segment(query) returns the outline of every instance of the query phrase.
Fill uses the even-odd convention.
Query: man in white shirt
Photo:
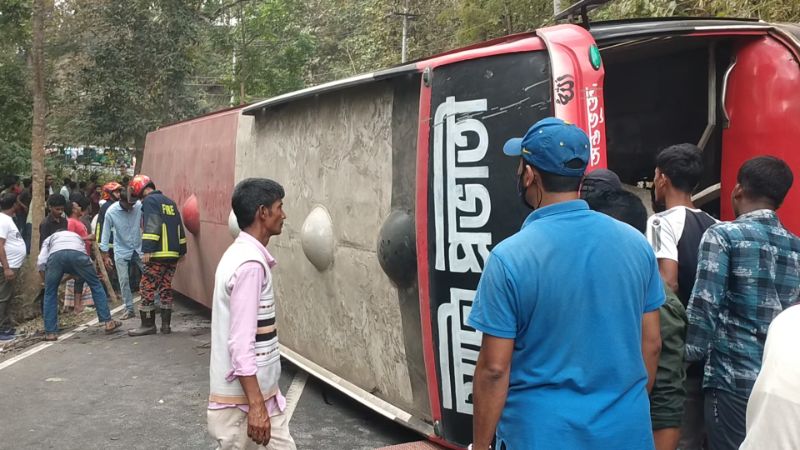
[[[94,265],[87,253],[85,242],[78,234],[70,231],[58,231],[44,241],[37,262],[37,267],[45,283],[45,289],[43,311],[46,341],[57,341],[58,323],[58,288],[64,274],[69,274],[82,278],[90,286],[99,322],[104,323],[107,335],[113,333],[123,324],[118,321],[112,320],[108,305],[108,298],[96,273]]]
[[[761,369],[748,402],[746,418],[747,428],[745,440],[739,450],[758,450],[762,449],[791,450],[800,449],[800,372],[800,354],[797,350],[797,344],[800,340],[800,304],[787,309],[777,316],[769,326]]]
[[[0,246],[0,265],[3,270],[3,275],[0,279],[0,340],[8,340],[13,339],[15,331],[11,326],[8,316],[8,308],[15,294],[15,283],[17,275],[27,254],[26,245],[13,219],[19,210],[19,205],[16,194],[7,193],[0,196]]]
[[[61,188],[60,190],[60,194],[64,197],[66,201],[69,201],[71,193],[71,189],[70,188],[72,181],[68,178],[64,178],[64,184]]]
[[[662,150],[657,157],[654,181],[654,201],[665,205],[666,211],[655,214],[648,219],[647,237],[656,254],[660,273],[665,283],[679,298],[686,308],[695,283],[699,243],[706,229],[716,222],[714,218],[694,206],[692,199],[692,194],[699,182],[703,173],[702,151],[694,144],[678,144]],[[698,450],[702,448],[705,434],[702,389],[703,363],[691,365],[687,371],[686,387],[687,393],[684,415],[680,431],[680,448],[684,450]],[[673,439],[677,439],[678,430],[675,426]]]

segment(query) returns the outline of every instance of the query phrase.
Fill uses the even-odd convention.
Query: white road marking
[[[56,342],[65,340],[73,336],[79,332],[83,331],[92,326],[99,324],[99,319],[95,317],[95,318],[77,327],[69,332],[62,334],[58,337],[58,341],[54,342],[42,342],[22,353],[1,363],[0,364],[0,370],[4,369],[41,351],[55,344]],[[126,308],[124,304],[123,304],[110,311],[112,316]]]
[[[293,415],[303,391],[307,381],[308,374],[302,370],[298,370],[286,394],[286,408],[284,412],[287,418],[287,423],[291,421]]]

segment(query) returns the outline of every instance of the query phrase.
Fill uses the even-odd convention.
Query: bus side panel
[[[382,269],[376,249],[381,229],[397,204],[393,204],[392,193],[399,191],[392,177],[413,177],[413,171],[395,173],[393,165],[393,146],[407,140],[412,155],[415,135],[395,143],[393,127],[395,88],[391,82],[375,82],[289,103],[259,112],[252,117],[249,130],[241,129],[236,158],[236,181],[251,177],[267,177],[280,182],[285,187],[284,210],[287,215],[282,234],[271,239],[268,247],[279,263],[274,270],[278,317],[278,333],[281,343],[308,360],[398,408],[422,419],[430,417],[424,383],[419,370],[422,365],[419,347],[419,321],[415,318],[407,338],[404,331],[408,321],[400,302],[409,292],[399,293]],[[304,249],[304,238],[310,247],[320,243],[332,246],[333,258],[330,266],[319,268],[312,264]],[[304,226],[312,211],[322,209],[314,221],[318,226],[320,217],[329,216],[331,234],[304,233]],[[409,286],[411,298],[415,295],[415,286]]]
[[[800,97],[797,93],[800,86],[800,67],[794,54],[786,47],[771,37],[763,37],[745,44],[736,52],[736,64],[729,77],[725,102],[725,107],[730,119],[730,127],[724,130],[721,181],[721,207],[723,220],[732,220],[734,216],[730,200],[739,168],[746,160],[759,155],[773,155],[786,161],[794,172],[795,182],[778,213],[784,225],[796,234],[800,234],[800,184],[797,180],[800,176],[800,152],[797,148],[800,141]]]
[[[200,224],[199,232],[195,235],[187,230],[187,246],[188,256],[179,264],[172,287],[178,292],[211,308],[216,265],[232,239],[228,229],[228,217],[230,210],[230,200],[234,182],[234,167],[236,140],[240,109],[234,109],[202,117],[166,127],[148,134],[146,141],[142,172],[150,176],[158,188],[175,201],[182,213],[187,199],[194,194],[198,201]]]

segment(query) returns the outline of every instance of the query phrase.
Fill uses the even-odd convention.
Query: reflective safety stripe
[[[161,241],[162,245],[162,253],[165,253],[169,252],[169,246],[168,231],[166,223],[162,223],[162,237]]]
[[[179,241],[180,244],[185,244],[187,243],[187,239],[185,238],[181,238]]]
[[[160,252],[155,252],[150,255],[154,258],[178,258],[180,257],[179,252],[173,251],[158,251]]]
[[[142,239],[148,240],[152,240],[157,241],[160,239],[160,236],[155,234],[148,234],[146,233],[142,235]]]

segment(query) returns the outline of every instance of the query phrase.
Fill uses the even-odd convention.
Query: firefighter
[[[179,211],[175,203],[159,191],[147,175],[136,175],[129,183],[127,192],[132,204],[137,199],[142,200],[142,259],[144,270],[140,287],[141,303],[139,308],[142,327],[129,331],[129,336],[142,336],[156,333],[154,300],[157,293],[160,298],[161,328],[162,334],[169,334],[171,330],[171,317],[173,298],[171,287],[177,264],[186,252],[186,238]]]

